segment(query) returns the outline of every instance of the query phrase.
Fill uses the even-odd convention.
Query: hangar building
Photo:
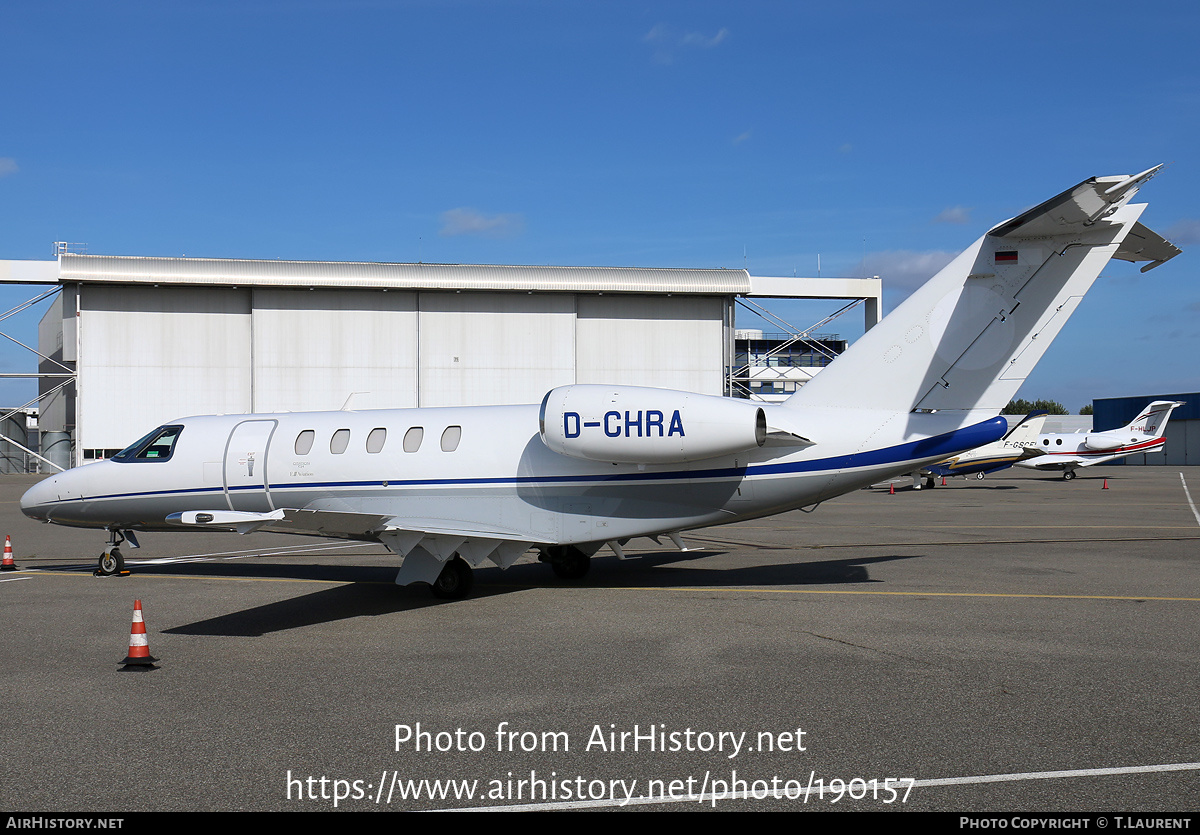
[[[60,293],[39,325],[40,429],[44,453],[59,467],[108,456],[159,424],[194,414],[536,403],[553,387],[573,383],[613,382],[733,395],[734,304],[752,298],[865,299],[865,326],[879,322],[880,279],[756,278],[744,270],[502,266],[251,260],[88,255],[61,251],[56,261],[0,261],[0,282],[59,285]]]

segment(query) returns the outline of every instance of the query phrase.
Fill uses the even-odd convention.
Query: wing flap
[[[489,560],[501,568],[508,567],[537,542],[519,532],[462,525],[451,520],[404,518],[381,514],[303,509],[279,509],[269,513],[216,510],[198,510],[172,514],[166,518],[169,523],[190,527],[236,531],[241,534],[264,531],[336,538],[378,540],[402,559],[419,546],[441,564],[457,554],[476,567]]]

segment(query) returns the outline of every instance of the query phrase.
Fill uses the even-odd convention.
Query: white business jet
[[[1042,470],[1061,470],[1063,479],[1069,480],[1075,477],[1075,470],[1141,453],[1159,451],[1165,444],[1164,430],[1174,408],[1184,405],[1183,401],[1153,401],[1131,423],[1122,428],[1099,432],[1082,432],[1063,434],[1041,434],[1038,439],[1038,445],[1043,455],[1018,462],[1017,466]]]
[[[1042,411],[1023,417],[1004,437],[997,441],[928,466],[913,474],[914,488],[919,489],[921,477],[925,479],[925,486],[930,489],[936,486],[936,477],[968,476],[973,474],[978,479],[983,479],[986,475],[1009,468],[1021,460],[1041,455],[1038,439],[1047,414]]]
[[[465,597],[472,583],[471,567],[489,562],[505,569],[531,548],[563,578],[582,578],[593,554],[606,545],[621,558],[629,538],[667,536],[681,549],[680,532],[807,507],[997,440],[1008,431],[999,409],[1008,403],[1110,258],[1161,263],[1180,251],[1137,222],[1145,206],[1129,201],[1156,168],[1138,175],[1093,178],[988,231],[788,401],[775,405],[675,391],[618,385],[567,385],[548,391],[540,405],[186,417],[158,428],[114,457],[47,478],[23,495],[22,510],[36,520],[110,531],[99,574],[124,569],[118,545],[135,532],[198,529],[269,531],[382,542],[402,560],[396,583],[427,582],[440,597]]]

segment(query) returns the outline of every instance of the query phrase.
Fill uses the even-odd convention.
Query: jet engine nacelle
[[[551,449],[566,456],[596,461],[633,464],[680,463],[739,453],[763,446],[768,432],[763,408],[749,401],[656,388],[580,384],[553,388],[542,401],[540,420],[542,441]]]
[[[1084,437],[1084,445],[1088,450],[1097,451],[1104,451],[1116,449],[1123,445],[1123,439],[1104,435],[1089,435]]]

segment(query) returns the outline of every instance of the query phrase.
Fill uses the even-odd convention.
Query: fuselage
[[[57,474],[34,486],[22,499],[22,510],[33,518],[64,525],[127,530],[178,530],[166,517],[188,511],[225,510],[266,513],[283,507],[349,514],[376,514],[403,528],[469,530],[505,539],[564,544],[618,540],[751,518],[811,504],[999,438],[1007,428],[1002,419],[974,413],[898,414],[869,410],[803,411],[767,406],[771,428],[813,439],[805,446],[771,441],[750,452],[684,463],[638,465],[581,460],[551,451],[540,436],[538,405],[188,417],[165,425],[164,443]],[[318,534],[361,537],[332,527]]]
[[[1167,441],[1163,436],[1152,437],[1131,435],[1127,428],[1104,432],[1061,434],[1043,434],[1039,439],[1040,456],[1021,462],[1021,466],[1038,469],[1053,469],[1069,465],[1087,466],[1129,456],[1135,454],[1159,451]]]

